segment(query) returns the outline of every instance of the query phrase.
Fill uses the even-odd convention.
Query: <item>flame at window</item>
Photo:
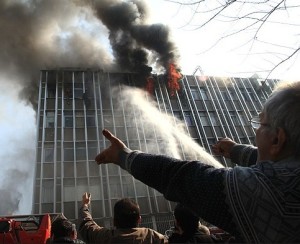
[[[168,86],[170,94],[170,96],[174,96],[176,92],[180,90],[180,86],[178,81],[182,78],[182,76],[177,70],[174,64],[170,64],[169,66],[168,75]]]
[[[154,91],[154,78],[152,76],[148,76],[150,77],[147,77],[146,86],[146,90],[149,94],[153,95]]]

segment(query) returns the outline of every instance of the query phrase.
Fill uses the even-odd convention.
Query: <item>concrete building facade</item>
[[[264,101],[271,92],[278,80],[261,81],[257,78],[229,78],[191,75],[183,76],[179,83],[181,89],[171,96],[164,76],[154,76],[154,89],[141,95],[144,100],[137,100],[140,93],[129,93],[130,89],[137,86],[141,87],[145,85],[137,75],[128,73],[109,73],[97,70],[81,69],[55,69],[51,70],[42,70],[40,74],[39,99],[37,111],[37,149],[33,205],[33,213],[63,212],[65,216],[73,220],[77,219],[82,195],[85,191],[92,193],[91,211],[95,221],[108,227],[112,225],[113,205],[119,198],[128,197],[137,201],[140,206],[143,219],[142,224],[162,232],[169,228],[173,219],[172,212],[174,203],[165,200],[162,194],[134,179],[129,173],[111,164],[98,166],[94,161],[95,155],[110,144],[102,136],[101,132],[103,128],[109,129],[125,142],[130,148],[155,153],[168,153],[176,143],[176,156],[186,159],[197,159],[194,154],[183,149],[185,142],[178,142],[165,138],[169,134],[176,134],[177,131],[181,131],[204,148],[207,152],[211,152],[211,146],[221,137],[229,137],[240,143],[254,143],[255,134],[249,123],[250,118],[259,112]],[[232,166],[229,160],[216,157],[223,166]],[[160,128],[166,120],[173,125]],[[169,127],[174,128],[168,132]]]

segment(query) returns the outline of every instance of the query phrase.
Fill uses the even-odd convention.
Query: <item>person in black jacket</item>
[[[54,220],[51,226],[51,239],[50,243],[73,243],[84,244],[84,242],[78,239],[77,238],[77,233],[75,224],[72,223],[72,222],[65,218],[58,218]]]
[[[169,243],[185,243],[189,242],[196,243],[212,243],[213,241],[212,237],[210,236],[209,229],[204,227],[206,226],[201,225],[199,217],[198,217],[190,210],[181,204],[179,202],[174,209],[175,225],[175,230],[168,239]]]

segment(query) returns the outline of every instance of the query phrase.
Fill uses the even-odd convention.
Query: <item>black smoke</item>
[[[96,1],[94,6],[95,6],[97,16],[108,29],[109,31],[109,37],[115,59],[117,64],[126,71],[131,71],[141,73],[146,75],[150,73],[152,69],[151,67],[150,58],[156,62],[162,69],[166,70],[170,62],[176,64],[179,57],[176,47],[170,39],[170,31],[167,26],[160,24],[145,24],[149,13],[143,1],[131,1],[127,2],[119,1]]]

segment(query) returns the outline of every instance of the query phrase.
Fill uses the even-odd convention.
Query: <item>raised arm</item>
[[[232,162],[241,166],[249,166],[255,164],[257,160],[257,148],[251,145],[245,145],[239,144],[235,142],[229,138],[221,138],[216,144],[212,146],[212,148],[213,152],[217,155],[223,156],[226,158],[231,159]]]

